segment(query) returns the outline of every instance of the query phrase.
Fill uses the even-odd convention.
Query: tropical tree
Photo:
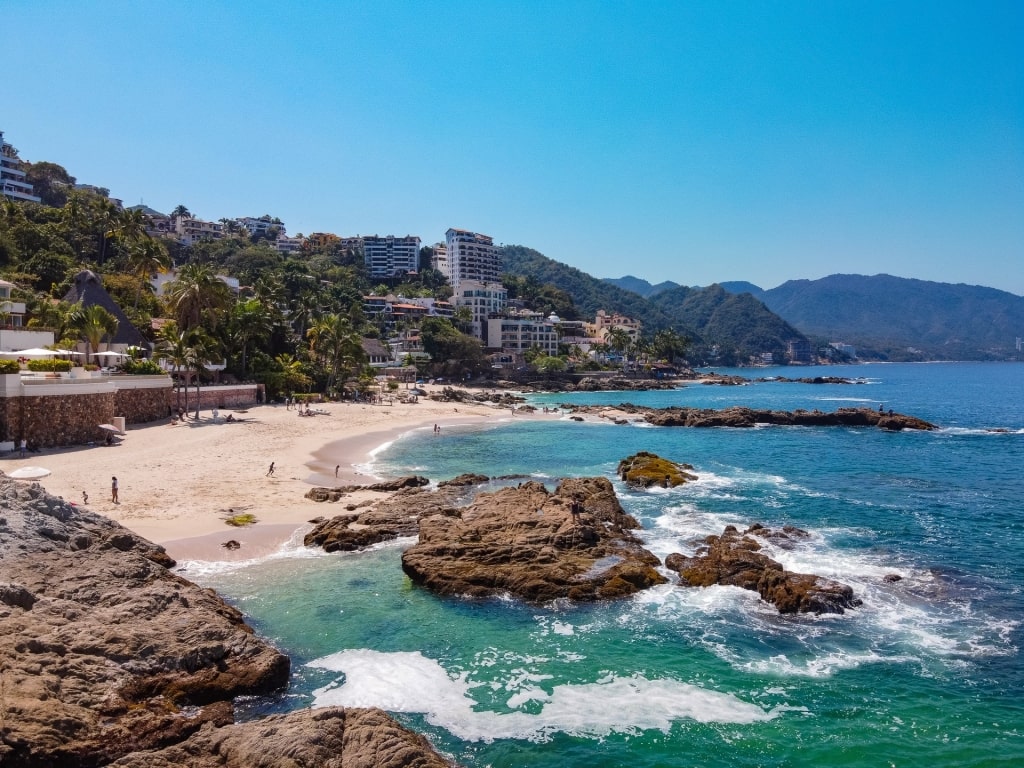
[[[347,316],[336,314],[325,315],[307,331],[307,336],[310,340],[310,349],[327,374],[326,390],[330,391],[338,382],[347,378],[349,374],[357,371],[366,361],[366,354],[362,347],[362,339]]]
[[[192,218],[192,214],[186,206],[180,204],[172,210],[170,217],[179,217]]]
[[[105,339],[112,339],[118,330],[118,320],[105,308],[97,303],[86,306],[78,305],[72,317],[72,323],[93,355],[100,351],[99,348]]]
[[[182,386],[184,378],[180,375],[182,371],[187,371],[189,363],[189,334],[178,327],[176,322],[170,321],[158,331],[154,357],[164,360],[171,364],[175,384],[177,405],[180,411],[182,404],[181,399],[182,388],[185,393],[184,410],[188,410],[188,395],[187,382]]]
[[[262,343],[271,335],[273,328],[273,317],[265,304],[259,298],[256,297],[234,304],[229,323],[229,333],[232,340],[241,353],[241,377],[245,378],[247,370],[247,353],[250,345]]]
[[[178,325],[182,330],[190,330],[201,325],[214,331],[218,326],[222,315],[231,302],[232,296],[229,288],[214,272],[210,266],[205,264],[190,263],[183,266],[178,272],[177,279],[167,285],[168,303]]]
[[[690,343],[689,339],[672,329],[663,329],[655,333],[652,342],[652,347],[655,355],[659,358],[671,363],[684,355]]]
[[[137,310],[143,287],[150,285],[149,279],[156,273],[170,269],[171,260],[165,244],[147,236],[134,243],[128,253],[128,271],[139,279],[134,308]]]

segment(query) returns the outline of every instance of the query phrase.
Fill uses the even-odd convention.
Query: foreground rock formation
[[[405,729],[379,709],[346,709],[330,708],[268,717],[258,721],[218,728],[205,726],[185,742],[157,751],[126,756],[111,764],[117,768],[251,768],[263,766],[285,766],[297,768],[380,768],[384,766],[398,768],[444,768],[450,764],[437,755],[424,738]]]
[[[702,549],[693,558],[676,553],[666,558],[666,566],[679,573],[681,585],[699,587],[715,585],[731,585],[758,592],[764,600],[775,605],[781,613],[842,613],[861,604],[849,586],[817,576],[786,571],[781,564],[760,552],[762,545],[757,539],[771,540],[784,546],[808,535],[805,531],[788,526],[780,531],[754,525],[741,533],[733,526],[727,526],[721,536],[708,536]]]
[[[477,496],[470,505],[419,519],[419,543],[403,553],[402,568],[413,581],[439,594],[479,597],[508,594],[536,604],[562,598],[584,601],[620,598],[667,580],[654,569],[661,561],[642,547],[632,531],[640,525],[622,510],[611,484],[606,478],[565,479],[553,494],[542,483],[532,481]]]
[[[867,408],[840,408],[833,412],[824,412],[817,410],[774,411],[737,406],[719,410],[681,407],[651,408],[626,403],[615,407],[618,411],[634,415],[655,426],[678,427],[752,427],[762,424],[790,426],[826,426],[871,427],[892,431],[911,429],[928,431],[935,429],[935,425],[916,417],[898,413],[877,411]],[[582,413],[600,414],[608,410],[608,406],[585,406],[562,404],[562,408],[577,414]]]
[[[261,765],[340,765],[338,755],[328,756],[326,729],[353,759],[345,766],[445,765],[419,738],[404,731],[377,712],[294,713],[280,720],[225,727],[233,721],[233,697],[271,693],[288,684],[290,660],[254,634],[237,611],[210,590],[196,586],[166,569],[175,563],[161,549],[110,520],[47,494],[39,484],[14,481],[0,475],[0,764],[6,768],[91,768],[122,760],[118,765],[250,766]],[[142,750],[162,750],[173,746],[174,752],[132,755]]]

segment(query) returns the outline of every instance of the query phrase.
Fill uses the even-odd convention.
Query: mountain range
[[[881,274],[872,276],[835,274],[816,280],[792,280],[768,291],[748,282],[724,282],[719,287],[734,295],[748,295],[809,337],[826,343],[836,341],[853,345],[861,359],[910,360],[1002,360],[1023,358],[1016,339],[1024,336],[1024,297],[989,287],[933,282]],[[649,301],[662,304],[680,288],[669,281],[653,285],[641,279],[630,276],[606,281],[630,290]]]

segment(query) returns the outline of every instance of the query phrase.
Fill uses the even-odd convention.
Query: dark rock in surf
[[[703,587],[717,585],[735,586],[758,592],[762,599],[775,605],[781,613],[844,613],[846,609],[862,605],[849,586],[817,576],[786,571],[781,564],[758,551],[763,547],[754,537],[777,540],[782,537],[788,540],[805,537],[807,533],[793,528],[791,532],[776,532],[758,525],[749,528],[741,534],[734,526],[727,526],[721,536],[708,536],[704,541],[705,545],[694,556],[688,557],[675,552],[666,559],[665,565],[680,575],[680,586]]]

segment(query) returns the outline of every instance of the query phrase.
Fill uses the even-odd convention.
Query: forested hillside
[[[505,271],[517,275],[532,275],[542,282],[551,283],[570,294],[583,315],[591,316],[599,309],[619,312],[641,320],[646,334],[669,328],[689,337],[692,343],[690,359],[696,361],[714,360],[720,364],[745,363],[750,356],[771,351],[781,362],[789,341],[805,339],[803,335],[750,296],[736,296],[717,286],[706,288],[689,288],[681,286],[660,292],[648,299],[549,258],[534,250],[521,246],[505,246]]]

